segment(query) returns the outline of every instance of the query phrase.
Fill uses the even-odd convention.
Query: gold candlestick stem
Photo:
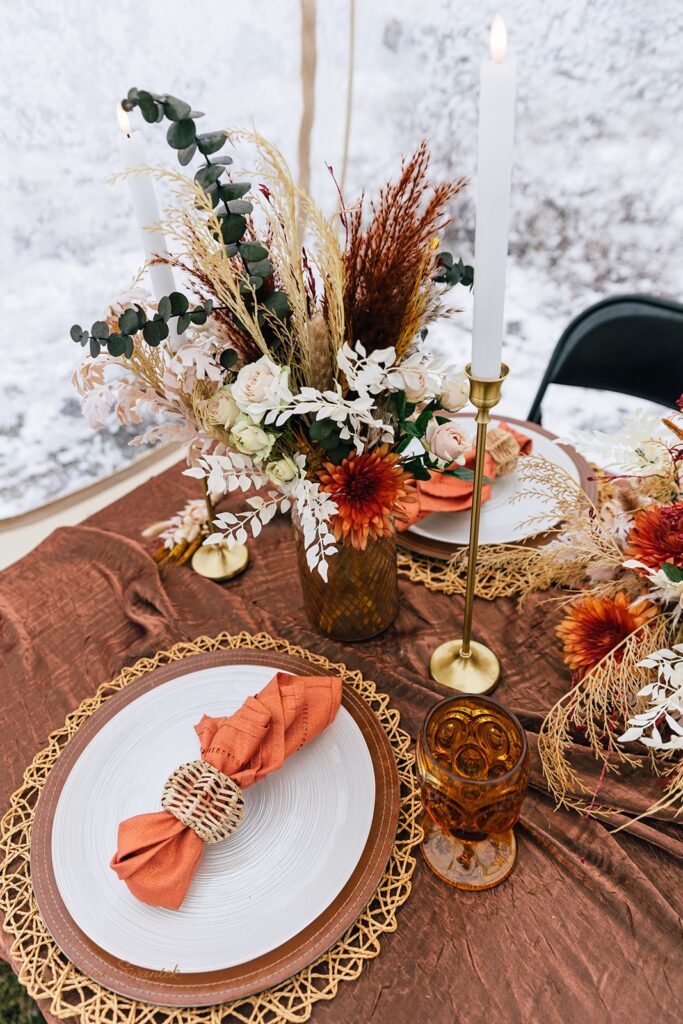
[[[500,665],[494,653],[484,645],[471,639],[482,494],[486,449],[486,438],[491,409],[499,402],[503,383],[510,370],[504,363],[501,367],[501,376],[494,380],[483,380],[473,377],[470,364],[465,368],[470,381],[470,400],[477,410],[476,421],[477,425],[476,450],[467,568],[464,617],[462,638],[445,642],[434,651],[430,660],[430,674],[439,683],[464,693],[483,694],[491,692],[496,686],[500,677]]]

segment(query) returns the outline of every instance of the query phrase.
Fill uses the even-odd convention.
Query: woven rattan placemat
[[[35,756],[0,825],[0,911],[4,916],[4,928],[14,939],[10,953],[19,969],[19,979],[33,998],[45,1001],[54,1016],[90,1024],[226,1024],[229,1020],[245,1024],[270,1024],[307,1021],[317,1000],[334,998],[340,981],[357,978],[365,961],[379,955],[381,935],[397,928],[396,912],[409,895],[415,863],[413,852],[423,836],[418,822],[421,808],[413,772],[413,757],[409,752],[410,738],[399,726],[399,713],[390,707],[389,698],[360,673],[310,651],[264,633],[220,634],[216,638],[201,637],[190,643],[182,643],[122,670],[114,680],[105,684],[68,716],[63,727],[51,734],[48,746]],[[165,1008],[135,1002],[105,989],[80,972],[55,945],[37,909],[30,877],[31,830],[37,801],[48,774],[65,745],[87,719],[115,693],[154,668],[203,652],[234,649],[269,651],[292,655],[340,675],[344,684],[362,696],[376,714],[389,739],[395,754],[401,787],[401,805],[396,839],[384,875],[370,903],[343,937],[327,953],[281,985],[234,1003],[193,1009]]]

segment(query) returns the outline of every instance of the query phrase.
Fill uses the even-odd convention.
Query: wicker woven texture
[[[514,436],[507,430],[494,427],[488,431],[485,448],[495,463],[497,477],[505,476],[514,472],[518,465],[520,453],[520,445]]]
[[[75,1020],[86,1024],[230,1024],[297,1024],[308,1020],[317,1000],[334,998],[341,980],[352,980],[360,974],[365,961],[379,955],[381,936],[397,928],[397,910],[409,896],[415,863],[413,852],[423,837],[420,825],[421,804],[414,777],[409,736],[399,726],[399,713],[389,706],[389,698],[360,674],[303,648],[265,634],[220,634],[214,638],[203,636],[190,643],[182,643],[122,670],[114,680],[105,684],[68,716],[63,727],[51,734],[49,745],[34,757],[0,824],[0,910],[5,916],[4,929],[15,938],[10,952],[19,970],[19,979],[33,998],[46,1001],[51,1013],[62,1020]],[[347,933],[327,953],[283,984],[235,1003],[194,1009],[163,1008],[136,1002],[99,986],[78,970],[57,948],[38,913],[30,878],[30,838],[36,804],[46,778],[64,746],[86,720],[116,692],[154,668],[203,652],[234,649],[273,651],[300,658],[321,669],[332,671],[366,700],[382,724],[395,753],[401,788],[401,806],[396,839],[387,867],[373,899]]]
[[[533,548],[515,544],[483,546],[479,548],[475,591],[476,595],[488,600],[525,594],[532,590],[546,590],[554,583],[553,567],[544,563],[541,548]],[[398,572],[412,581],[421,583],[428,589],[449,594],[465,594],[468,550],[461,547],[449,561],[413,553],[398,547]]]
[[[241,789],[234,781],[207,762],[200,759],[182,765],[171,774],[163,788],[161,802],[163,807],[183,823],[193,829],[204,842],[211,844],[225,840],[238,826],[244,813],[244,803]]]

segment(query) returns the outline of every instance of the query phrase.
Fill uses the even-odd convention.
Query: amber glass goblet
[[[516,843],[513,828],[518,819],[528,783],[530,759],[525,733],[517,718],[498,701],[482,696],[461,695],[443,700],[430,711],[419,733],[416,755],[417,772],[425,811],[425,837],[421,850],[429,867],[442,879],[461,889],[481,890],[495,887],[509,876],[516,861]]]

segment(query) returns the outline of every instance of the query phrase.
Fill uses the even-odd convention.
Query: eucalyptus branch
[[[275,289],[274,270],[267,247],[260,241],[244,239],[250,228],[247,218],[253,211],[253,204],[245,197],[251,189],[251,183],[221,180],[232,160],[230,156],[224,155],[212,160],[211,156],[223,148],[229,137],[225,130],[197,134],[196,120],[204,115],[176,97],[132,88],[121,102],[127,112],[138,106],[144,119],[150,123],[159,122],[165,118],[171,122],[167,132],[167,143],[177,151],[179,164],[187,166],[198,152],[204,159],[204,165],[194,174],[194,181],[203,189],[216,212],[220,233],[214,237],[222,242],[228,258],[239,257],[244,268],[245,278],[240,284],[247,301],[251,298],[259,308],[258,315],[260,327],[267,326],[268,316],[274,316],[279,320],[286,320],[292,312],[285,291]]]
[[[189,299],[182,293],[175,291],[159,300],[157,312],[150,320],[143,307],[138,304],[124,309],[118,318],[118,331],[112,332],[107,321],[95,321],[89,331],[76,324],[71,327],[70,334],[73,341],[89,348],[91,357],[96,358],[104,347],[112,357],[125,356],[128,360],[133,356],[135,345],[134,336],[141,332],[144,340],[150,347],[155,348],[169,336],[169,322],[175,320],[178,335],[182,335],[190,325],[201,326],[206,323],[209,315],[228,308],[214,305],[211,298],[191,309]],[[237,356],[233,349],[228,348],[221,354],[220,361],[226,370],[236,361]]]

